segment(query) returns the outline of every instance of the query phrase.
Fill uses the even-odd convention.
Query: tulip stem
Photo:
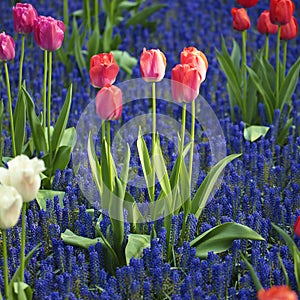
[[[283,65],[282,76],[283,80],[285,77],[286,69],[287,53],[287,42],[285,39],[283,42]]]
[[[182,155],[184,148],[185,133],[186,119],[186,104],[187,103],[183,102],[182,111],[182,121],[181,119],[182,124],[181,129],[181,139],[180,152]]]
[[[86,19],[88,31],[88,36],[90,36],[91,32],[90,34],[91,28],[91,20],[90,7],[89,2],[90,1],[86,0],[84,2],[86,13],[87,21]]]
[[[275,108],[279,107],[278,106],[279,98],[279,93],[280,75],[280,39],[281,25],[278,25],[277,43],[276,50],[276,93],[275,104]]]
[[[23,64],[24,60],[25,44],[25,36],[26,35],[22,34],[21,52],[20,61],[19,76],[19,80],[18,87],[19,91],[20,91],[22,83]]]
[[[7,91],[9,110],[10,119],[11,129],[12,143],[13,153],[14,158],[16,155],[15,135],[14,124],[13,114],[12,107],[12,102],[11,91],[9,75],[7,63],[8,62],[4,61],[5,73],[6,79]]]
[[[102,132],[101,138],[102,136],[101,143],[104,141],[105,137],[105,120],[102,120],[102,131],[101,134]]]
[[[65,35],[66,36],[68,35],[69,21],[69,15],[68,10],[69,12],[68,5],[68,0],[64,0],[63,5],[63,18],[66,30]]]
[[[195,130],[195,99],[192,103],[191,120],[191,145],[189,161],[189,181],[190,191],[192,194],[192,187],[191,185],[192,181],[192,176],[193,158],[194,148]]]
[[[48,60],[49,58],[48,75],[48,105],[47,109],[48,129],[48,137],[49,155],[49,160],[51,165],[52,161],[52,156],[51,137],[51,94],[52,76],[52,53],[50,50]]]
[[[154,202],[155,190],[155,173],[154,154],[154,150],[156,142],[156,97],[155,82],[152,82],[152,180],[151,193],[150,197],[152,198],[150,200]]]
[[[269,34],[266,34],[265,45],[265,57],[267,61],[269,58]]]
[[[26,233],[26,204],[24,201],[22,208],[22,228],[21,239],[21,243],[20,262],[20,281],[23,282],[24,282],[25,263],[25,251]]]
[[[7,258],[8,260],[7,250],[7,246],[6,231],[4,228],[2,231],[2,238],[3,256],[3,261],[4,259],[3,265],[4,269],[3,272],[4,278],[4,282],[5,298],[8,299],[9,299],[9,289],[8,272],[8,263]]]
[[[47,109],[46,96],[47,89],[46,86],[47,82],[48,62],[48,51],[46,50],[44,50],[44,68],[43,85],[43,120],[44,134],[46,130],[46,113]]]
[[[247,71],[246,67],[247,63],[246,44],[247,38],[247,30],[243,30],[245,31],[242,31],[242,63],[243,79],[243,83],[244,101],[244,107],[243,116],[246,112],[247,94]]]

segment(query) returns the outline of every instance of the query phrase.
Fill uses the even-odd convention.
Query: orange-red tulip
[[[249,17],[246,10],[243,8],[232,8],[231,13],[232,13],[233,21],[233,27],[235,30],[242,31],[246,30],[250,28],[251,24]]]
[[[147,82],[158,82],[162,80],[165,74],[166,64],[166,58],[163,52],[162,53],[159,49],[155,49],[147,50],[144,48],[140,58],[140,69],[142,74],[142,78]]]
[[[293,291],[287,286],[274,286],[267,290],[261,289],[263,290],[258,291],[257,296],[258,296],[258,300],[298,300],[297,294]]]
[[[264,10],[261,14],[258,19],[257,26],[258,31],[262,34],[273,34],[277,33],[278,29],[278,25],[273,24],[270,19],[270,13],[268,10]]]
[[[271,0],[270,5],[270,19],[272,23],[280,25],[284,25],[290,22],[291,19],[295,9],[295,7],[294,3],[290,0]]]
[[[242,6],[246,8],[249,8],[255,6],[258,2],[258,0],[237,0],[238,3]]]
[[[296,38],[298,34],[298,24],[296,18],[293,16],[291,20],[288,24],[282,26],[281,29],[280,34],[280,38],[283,40],[290,40]]]
[[[296,236],[300,238],[300,217],[299,215],[294,225],[294,232]]]
[[[107,84],[97,93],[96,98],[96,111],[100,118],[104,120],[116,120],[120,118],[122,111],[122,91],[116,86]]]
[[[106,85],[107,84],[113,84],[119,71],[119,68],[115,60],[112,52],[108,53],[102,53],[92,56],[90,62],[90,79],[92,86],[96,88],[100,88]]]

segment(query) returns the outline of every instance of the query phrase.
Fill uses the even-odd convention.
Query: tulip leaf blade
[[[129,234],[128,237],[128,241],[125,250],[125,252],[126,262],[128,266],[131,258],[140,258],[142,254],[144,249],[150,247],[151,239],[150,235],[138,234]]]
[[[62,191],[48,190],[42,190],[40,189],[36,197],[36,200],[38,204],[40,209],[42,209],[46,211],[46,203],[48,199],[51,200],[49,199],[53,200],[56,195],[59,199],[59,203],[62,208],[64,207],[63,200],[65,194],[66,193]]]
[[[244,137],[245,139],[250,141],[253,142],[260,138],[260,137],[264,137],[267,133],[269,131],[270,127],[265,126],[253,125],[244,129]]]

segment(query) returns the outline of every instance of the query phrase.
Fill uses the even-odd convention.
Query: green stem
[[[150,199],[153,203],[154,200],[155,192],[155,176],[154,155],[154,151],[156,140],[156,99],[155,82],[152,82],[152,162],[152,180],[151,193],[150,197],[152,198]]]
[[[89,0],[86,0],[85,3],[86,15],[87,13],[86,17],[87,15],[87,22],[88,36],[90,36],[91,26],[91,14],[90,9]]]
[[[269,58],[269,34],[266,34],[265,45],[265,57],[267,61]]]
[[[8,272],[8,263],[7,258],[8,260],[7,250],[7,246],[6,231],[4,228],[2,231],[2,238],[3,256],[3,260],[4,260],[3,264],[4,269],[3,272],[4,278],[4,282],[5,298],[8,299],[9,295],[9,289]]]
[[[22,228],[21,239],[21,243],[20,262],[20,281],[23,282],[24,282],[25,261],[25,252],[26,234],[26,204],[24,201],[22,208]]]
[[[103,142],[105,138],[105,120],[102,120],[102,131],[101,134],[102,132],[101,138],[102,136],[101,142]]]
[[[111,138],[110,129],[111,126],[110,121],[108,121],[106,122],[107,126],[107,140],[108,148],[110,149]]]
[[[46,130],[46,118],[47,106],[46,97],[47,89],[46,84],[47,86],[47,81],[48,63],[48,52],[46,49],[44,52],[44,68],[43,85],[43,123],[44,133]]]
[[[64,0],[63,5],[63,18],[66,30],[65,35],[65,39],[68,34],[69,22],[69,15],[68,10],[69,12],[68,4],[68,0]]]
[[[16,155],[15,135],[14,126],[13,114],[12,107],[12,103],[11,92],[9,75],[7,63],[8,62],[4,61],[5,73],[6,79],[7,91],[9,110],[10,119],[11,129],[12,143],[13,153],[14,158]]]
[[[182,109],[182,120],[181,135],[181,139],[180,152],[182,155],[184,148],[185,133],[186,119],[186,104],[184,101]]]
[[[285,77],[286,69],[287,53],[287,42],[285,39],[283,42],[283,65],[282,76],[283,80]]]
[[[190,191],[192,194],[192,185],[191,187],[192,179],[192,171],[193,159],[194,147],[195,129],[195,99],[192,103],[191,120],[191,145],[189,161],[189,185],[191,190]]]
[[[19,90],[20,91],[22,83],[23,64],[24,60],[25,44],[25,36],[26,35],[22,34],[22,38],[21,51],[20,61],[19,76],[18,88]]]
[[[94,3],[94,16],[95,26],[99,26],[99,5],[98,0],[95,0]]]
[[[247,71],[246,67],[247,63],[246,50],[247,32],[247,30],[244,30],[242,33],[242,65],[243,83],[243,87],[244,97],[243,101],[244,106],[243,111],[243,115],[244,117],[246,113],[247,93]]]
[[[51,137],[51,94],[52,76],[52,52],[49,52],[49,58],[48,56],[49,61],[48,76],[48,104],[47,110],[48,132],[48,140],[49,152],[49,156],[50,166],[52,163],[52,156]]]
[[[275,108],[279,107],[278,106],[279,100],[279,93],[280,75],[280,37],[281,27],[282,26],[278,25],[277,43],[276,50],[276,99]]]

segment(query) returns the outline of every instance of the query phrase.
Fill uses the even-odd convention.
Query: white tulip
[[[19,219],[23,203],[22,197],[21,196],[14,187],[10,186],[2,185],[0,185],[0,229],[5,229],[10,228],[16,225]]]
[[[39,190],[41,183],[40,173],[45,170],[44,161],[36,158],[30,159],[24,155],[19,155],[14,158],[8,162],[8,169],[0,168],[0,181],[2,184],[11,186],[15,187],[22,197],[24,202],[28,202],[34,200]]]

